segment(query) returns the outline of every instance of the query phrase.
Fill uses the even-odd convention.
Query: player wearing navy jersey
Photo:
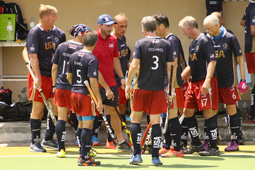
[[[240,24],[245,27],[245,55],[248,72],[253,75],[254,79],[255,77],[255,45],[254,41],[255,37],[255,2],[254,0],[250,0],[250,2],[247,7],[245,11],[245,13],[242,19]],[[251,95],[250,111],[248,115],[247,123],[255,123],[255,85],[254,83]]]
[[[180,40],[172,33],[171,32],[169,26],[169,21],[167,16],[163,14],[157,14],[153,16],[156,19],[157,23],[157,35],[165,39],[170,42],[171,47],[173,50],[174,63],[175,65],[173,73],[173,101],[171,104],[167,131],[165,135],[165,139],[166,141],[164,145],[164,148],[160,149],[159,153],[163,157],[183,157],[183,152],[180,147],[181,130],[181,126],[179,121],[178,118],[178,110],[181,114],[183,113],[184,103],[184,96],[182,87],[183,83],[181,76],[182,69],[183,70],[186,66],[186,64],[182,47]],[[170,145],[174,147],[174,149],[170,149]],[[167,83],[168,81],[167,77],[166,75]]]
[[[85,79],[90,82],[90,85],[96,97],[98,102],[97,109],[100,113],[103,109],[102,100],[100,94],[99,87],[97,79],[98,79],[98,61],[96,57],[92,53],[95,47],[98,37],[96,31],[87,31],[84,35],[84,47],[83,49],[72,54],[69,63],[67,71],[67,78],[72,86],[71,91],[72,111],[78,115],[79,125],[82,129],[81,136],[81,150],[80,157],[78,161],[78,166],[95,166],[100,165],[100,162],[95,160],[90,157],[90,153],[92,138],[92,134],[93,122],[96,115],[92,110],[91,101],[87,87],[84,84]]]
[[[54,44],[54,42],[61,43],[59,40],[65,40],[65,34],[57,34],[62,37],[58,37],[58,41],[54,40],[54,38],[50,30],[55,26],[53,25],[56,20],[57,8],[47,5],[41,5],[39,9],[39,13],[40,21],[38,25],[30,30],[29,35],[28,33],[26,48],[23,52],[23,57],[27,62],[28,60],[27,56],[29,55],[30,62],[35,75],[35,79],[34,81],[29,73],[28,75],[28,79],[29,97],[33,102],[31,117],[30,121],[31,125],[31,146],[30,150],[36,152],[46,152],[39,142],[40,136],[41,123],[41,119],[43,115],[44,105],[43,100],[38,91],[32,87],[34,86],[38,89],[42,89],[46,98],[51,104],[53,109],[54,115],[57,115],[57,111],[55,106],[53,103],[53,94],[51,88],[52,84],[51,73],[51,66],[52,68],[51,60],[54,53],[54,48],[59,44]],[[52,138],[55,131],[55,127],[51,121],[47,121],[47,129],[45,137],[43,141],[42,140],[42,145],[53,148],[53,149],[57,149],[57,144]],[[27,48],[28,53],[25,52]]]
[[[191,136],[192,141],[191,146],[184,152],[190,154],[194,152],[198,152],[202,156],[213,156],[220,155],[219,149],[217,146],[217,119],[213,113],[212,109],[218,109],[218,104],[214,103],[212,97],[212,93],[217,92],[217,80],[213,75],[215,68],[216,63],[216,59],[214,53],[213,42],[198,30],[198,26],[197,21],[192,16],[187,16],[179,22],[179,26],[181,29],[184,35],[193,40],[190,45],[189,50],[189,66],[186,67],[182,74],[183,79],[190,74],[192,78],[187,90],[185,98],[184,114],[188,125]],[[209,134],[209,142],[210,148],[206,151],[204,151],[204,147],[199,138],[197,121],[194,112],[196,108],[203,111]]]
[[[142,162],[140,144],[142,136],[140,123],[144,112],[148,113],[150,116],[150,120],[152,127],[152,164],[157,166],[163,164],[159,159],[159,152],[161,136],[160,119],[160,113],[166,112],[167,108],[164,89],[165,85],[164,82],[165,82],[164,78],[165,67],[167,66],[168,79],[170,76],[170,70],[171,62],[173,62],[173,52],[169,42],[161,38],[156,36],[156,29],[157,25],[156,21],[153,17],[149,16],[143,18],[141,22],[142,24],[142,31],[145,37],[145,38],[138,40],[135,45],[132,63],[130,66],[126,88],[125,91],[127,99],[128,98],[132,90],[131,82],[137,72],[137,77],[135,81],[133,96],[133,103],[131,119],[131,124],[130,128],[134,149],[133,155],[128,163],[133,164],[137,164]]]
[[[121,126],[121,121],[119,118],[115,109],[118,105],[118,93],[117,84],[115,80],[114,71],[118,74],[119,77],[124,77],[119,60],[119,56],[117,42],[116,38],[110,34],[112,29],[112,24],[116,23],[108,14],[104,14],[99,16],[97,21],[98,23],[98,40],[97,44],[93,53],[97,58],[99,62],[99,70],[102,74],[103,77],[107,84],[113,92],[114,96],[110,97],[105,94],[105,88],[102,88],[102,84],[100,82],[100,90],[103,102],[107,107],[108,112],[111,116],[111,124],[114,130],[116,135],[119,142],[116,149],[120,150],[131,151],[131,148],[124,138]],[[125,88],[126,81],[122,78],[121,80],[122,88]]]
[[[59,45],[52,60],[53,65],[52,68],[52,76],[53,86],[54,86],[53,90],[55,93],[54,98],[54,102],[55,104],[58,108],[58,121],[56,125],[56,132],[58,143],[58,150],[57,157],[65,157],[65,141],[66,133],[65,126],[67,119],[67,115],[69,111],[71,108],[71,102],[70,98],[71,92],[71,86],[67,79],[66,78],[67,70],[67,66],[69,62],[70,58],[73,53],[82,49],[83,49],[83,43],[82,45],[83,37],[84,33],[90,29],[87,26],[82,24],[77,24],[79,25],[72,26],[69,31],[69,32],[74,38],[71,40],[63,43]]]

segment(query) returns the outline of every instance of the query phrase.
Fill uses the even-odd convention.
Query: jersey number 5
[[[77,83],[80,83],[78,84],[82,83],[82,79],[80,74],[81,72],[81,70],[77,69],[77,73],[76,71],[77,75]]]

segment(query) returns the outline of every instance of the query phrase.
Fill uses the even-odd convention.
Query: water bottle
[[[35,26],[36,26],[36,24],[34,18],[35,17],[31,17],[31,19],[29,25],[30,30],[31,29]]]
[[[242,106],[243,114],[243,121],[246,121],[248,112],[248,106],[247,102],[243,102]]]
[[[6,41],[8,42],[12,42],[14,39],[14,33],[13,26],[11,20],[11,18],[8,18],[7,24],[7,28]]]

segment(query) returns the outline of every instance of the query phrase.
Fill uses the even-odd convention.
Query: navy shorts
[[[105,89],[104,88],[100,88],[100,93],[102,98],[103,104],[114,107],[115,105],[117,108],[119,101],[119,94],[117,86],[112,86],[114,87],[110,87],[111,90],[114,94],[114,101],[110,100],[108,100],[105,93]]]

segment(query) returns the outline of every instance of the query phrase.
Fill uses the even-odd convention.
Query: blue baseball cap
[[[99,16],[97,22],[99,25],[109,25],[116,24],[115,20],[114,22],[112,18],[112,17],[107,14],[102,14],[104,15]]]

